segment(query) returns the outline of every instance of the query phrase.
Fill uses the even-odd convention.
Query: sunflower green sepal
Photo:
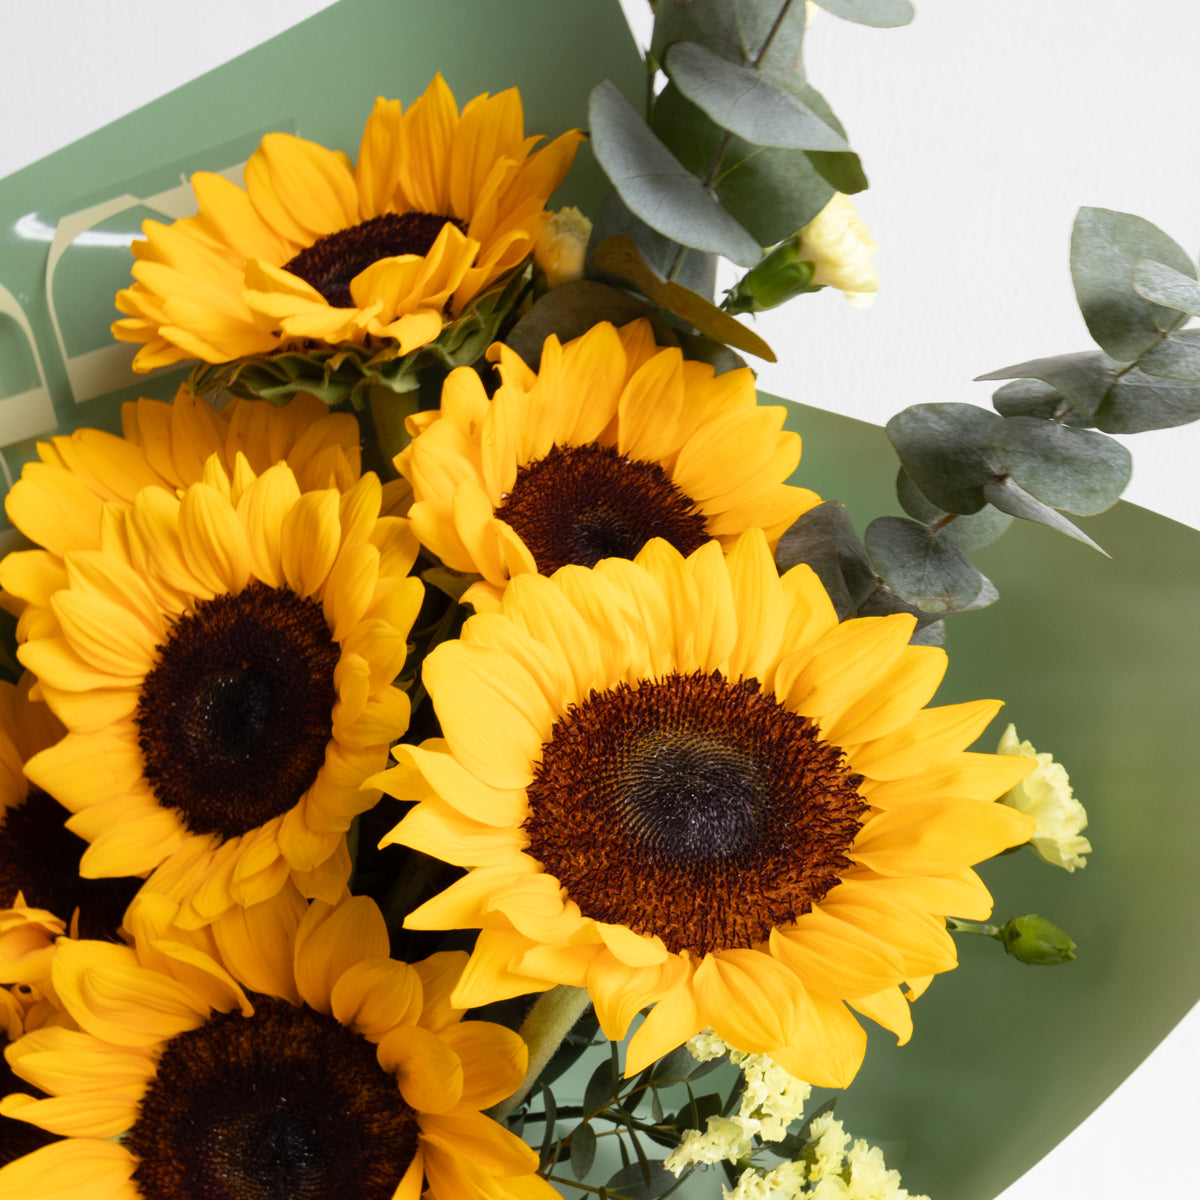
[[[314,340],[306,346],[239,358],[227,363],[198,365],[189,376],[189,384],[198,396],[223,390],[246,399],[266,399],[280,406],[302,391],[313,395],[331,407],[348,401],[357,411],[367,406],[373,387],[401,395],[417,389],[421,372],[430,366],[447,370],[475,363],[497,337],[499,329],[516,308],[529,282],[528,268],[521,269],[502,286],[489,291],[457,319],[446,323],[436,339],[402,355],[397,343],[370,339],[363,345],[348,344],[332,346]]]

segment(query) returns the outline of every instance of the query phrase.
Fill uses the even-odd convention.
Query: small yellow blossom
[[[708,1118],[706,1131],[692,1129],[683,1132],[681,1144],[664,1160],[664,1167],[677,1175],[687,1166],[695,1164],[710,1164],[725,1161],[736,1162],[750,1156],[754,1150],[753,1138],[759,1131],[759,1122],[751,1118],[713,1116]]]
[[[545,276],[548,287],[552,288],[583,277],[587,246],[592,230],[592,223],[577,207],[566,207],[551,216],[535,245],[534,254],[535,265]]]
[[[880,281],[878,272],[870,261],[878,247],[848,196],[837,193],[814,219],[800,231],[801,248],[799,257],[814,264],[816,269],[811,281],[812,286],[831,286],[843,291],[848,302],[859,307],[866,307],[873,303]]]
[[[1045,861],[1071,872],[1086,865],[1085,855],[1091,852],[1090,840],[1080,835],[1087,825],[1087,814],[1084,807],[1074,796],[1066,769],[1048,753],[1038,753],[1030,742],[1018,740],[1014,725],[1009,724],[998,745],[998,754],[1034,758],[1039,766],[1001,798],[1000,802],[1034,817],[1037,824],[1031,844],[1036,853]]]

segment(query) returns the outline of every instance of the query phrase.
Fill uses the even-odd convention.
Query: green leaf
[[[836,501],[826,501],[802,515],[781,537],[776,552],[777,566],[781,574],[801,563],[809,565],[818,576],[829,595],[840,620],[857,614],[859,607],[878,586],[878,578],[844,507]]]
[[[1037,379],[1018,379],[1004,385],[992,394],[993,407],[1004,417],[1027,416],[1058,420],[1071,426],[1086,427],[1092,423],[1075,409],[1067,396],[1051,385]]]
[[[819,173],[807,152],[757,147],[734,135],[730,135],[715,184],[722,206],[763,246],[774,246],[811,221],[831,199],[836,189]],[[701,176],[706,175],[726,134],[698,108],[685,99],[673,85],[668,85],[654,102],[653,128],[689,171]]]
[[[1033,496],[1054,508],[1080,515],[1092,515],[1106,510],[1116,503],[1131,477],[1132,458],[1127,448],[1102,433],[1068,427],[1033,417],[1014,417],[1001,422],[993,432],[992,445],[997,457],[1013,480]]]
[[[596,1135],[590,1124],[585,1122],[575,1128],[571,1135],[569,1145],[571,1169],[577,1180],[583,1180],[591,1169],[594,1161],[596,1149]]]
[[[1014,516],[1044,524],[1075,539],[1107,556],[1105,551],[1071,522],[1055,510],[1027,493],[1011,479],[986,484],[984,490],[988,501],[997,508]]]
[[[1147,301],[1194,316],[1200,316],[1200,283],[1195,278],[1149,258],[1136,262],[1132,272],[1132,281],[1135,291]]]
[[[1162,343],[1150,350],[1139,359],[1138,369],[1148,375],[1196,382],[1200,382],[1200,329],[1186,329],[1167,336]]]
[[[632,284],[656,304],[680,317],[702,333],[771,362],[776,361],[776,356],[767,343],[752,330],[701,296],[673,282],[662,282],[646,265],[635,243],[626,235],[618,234],[596,247],[592,253],[592,261],[598,270]]]
[[[930,613],[942,613],[956,611],[969,605],[981,591],[983,577],[958,549],[933,535],[926,526],[905,518],[886,516],[872,521],[865,533],[866,548],[876,569],[888,585],[903,599]]]
[[[995,542],[1012,523],[1012,516],[1001,512],[990,505],[985,505],[977,513],[963,515],[956,515],[937,530],[934,536],[962,551],[980,549]],[[902,467],[897,478],[897,495],[906,513],[921,524],[931,526],[949,516],[927,500],[907,475]]]
[[[642,120],[611,81],[604,81],[592,91],[589,103],[589,121],[592,148],[596,158],[630,210],[655,230],[681,244],[721,255],[742,266],[751,267],[761,258],[761,245],[721,206],[700,180],[688,171]]]
[[[618,1192],[630,1200],[654,1200],[662,1195],[677,1182],[674,1175],[665,1169],[660,1160],[651,1160],[646,1164],[636,1162],[620,1169],[608,1180],[605,1186],[613,1192]]]
[[[605,1109],[616,1094],[618,1077],[611,1060],[605,1060],[596,1067],[586,1086],[584,1093],[583,1106],[585,1116],[590,1116]]]
[[[1150,222],[1136,215],[1099,208],[1082,208],[1072,230],[1070,262],[1077,301],[1093,339],[1117,361],[1132,362],[1158,342],[1161,332],[1176,328],[1184,319],[1177,311],[1148,303],[1134,289],[1131,275],[1136,264],[1147,258],[1166,265],[1194,279],[1197,270],[1181,247]]]
[[[1135,368],[1123,375],[1115,382],[1095,416],[1096,427],[1108,433],[1125,434],[1178,426],[1200,419],[1200,384],[1148,375]]]
[[[682,42],[672,45],[666,55],[666,70],[679,91],[721,127],[756,145],[790,149],[833,152],[849,150],[846,141],[795,96],[773,85],[756,68],[731,62],[694,43]]]
[[[697,1061],[685,1045],[676,1048],[657,1062],[653,1067],[651,1073],[651,1086],[655,1088],[664,1087],[688,1079],[695,1071],[698,1065]]]
[[[594,280],[575,280],[552,289],[536,301],[507,334],[504,342],[519,354],[534,371],[538,369],[544,342],[553,333],[562,343],[578,337],[601,321],[609,321],[618,326],[640,317],[650,317],[654,312],[647,305],[627,292]]]
[[[831,153],[825,152],[809,152],[808,157],[810,162],[820,175],[837,191],[849,195],[863,191],[870,185],[862,165],[860,157],[854,152]]]
[[[915,13],[910,0],[816,0],[819,6],[834,15],[853,22],[869,26],[884,28],[904,26],[913,20]]]
[[[589,254],[609,237],[624,233],[635,242],[644,260],[661,280],[671,273],[680,247],[678,243],[653,230],[628,209],[615,189],[610,189],[596,214],[589,243]],[[710,299],[715,295],[717,256],[692,249],[686,252],[675,275],[675,282]]]
[[[913,482],[928,500],[947,512],[972,513],[982,508],[985,502],[982,486],[1000,472],[989,446],[991,429],[1002,419],[984,409],[960,403],[928,403],[910,407],[893,417],[886,426],[886,433]]]
[[[1115,377],[1114,369],[1118,364],[1106,355],[1096,352],[1082,352],[1072,354],[1048,357],[1024,362],[976,377],[976,382],[1007,379],[1040,380],[1065,395],[1081,417],[1090,420],[1104,399]]]
[[[999,539],[1012,523],[1013,517],[988,504],[976,513],[956,516],[937,532],[937,538],[964,551],[970,551],[983,548]]]
[[[782,0],[657,0],[651,54],[659,64],[663,63],[672,44],[685,41],[700,44],[728,61],[747,64],[756,60],[779,15]],[[793,2],[759,67],[776,85],[794,92],[805,83],[801,60],[806,21],[805,4]]]
[[[546,1170],[555,1160],[557,1108],[552,1091],[546,1084],[542,1082],[541,1089],[543,1099],[545,1116],[543,1142],[539,1154],[540,1167]]]

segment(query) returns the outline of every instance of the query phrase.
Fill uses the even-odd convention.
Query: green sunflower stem
[[[527,1073],[519,1088],[509,1097],[492,1108],[489,1114],[498,1121],[504,1122],[530,1092],[553,1055],[590,1004],[587,988],[558,985],[539,997],[518,1032],[530,1049]]]
[[[399,392],[380,385],[372,385],[369,394],[369,405],[379,447],[384,461],[391,466],[395,457],[407,446],[411,439],[405,426],[406,419],[419,409],[419,389],[414,386],[411,390]]]

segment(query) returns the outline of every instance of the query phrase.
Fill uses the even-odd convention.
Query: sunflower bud
[[[534,256],[535,266],[544,274],[547,287],[552,288],[583,277],[586,251],[592,228],[591,222],[577,207],[566,207],[552,215],[535,245]]]
[[[1008,954],[1029,965],[1054,965],[1066,962],[1075,958],[1076,945],[1066,932],[1048,920],[1035,914],[1028,914],[1011,919],[999,929],[997,936],[1003,943]]]

